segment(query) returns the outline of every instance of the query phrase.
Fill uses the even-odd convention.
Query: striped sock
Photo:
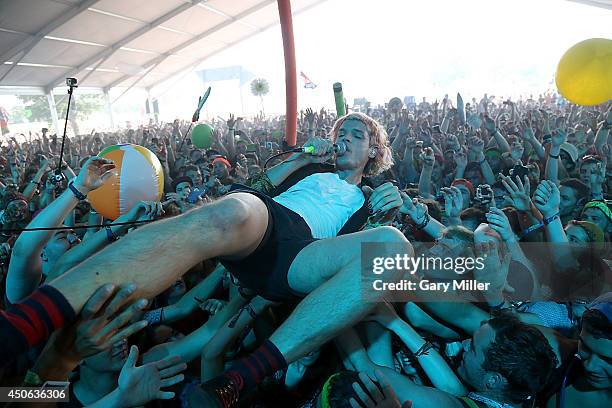
[[[231,378],[235,382],[239,383],[241,388],[250,389],[262,382],[264,378],[275,373],[277,371],[287,367],[287,362],[282,354],[270,340],[266,340],[258,349],[249,356],[239,360],[235,363],[232,366],[224,375]]]

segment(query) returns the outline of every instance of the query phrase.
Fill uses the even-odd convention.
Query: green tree
[[[104,99],[102,94],[82,94],[74,93],[72,100],[69,119],[73,130],[75,134],[79,134],[78,125],[78,121],[87,119],[93,113],[101,110],[104,105]],[[17,97],[24,103],[24,113],[26,117],[30,122],[45,121],[50,123],[52,119],[46,95],[21,95]],[[66,114],[66,110],[68,103],[68,95],[59,97],[55,97],[58,116],[62,122]]]
[[[71,108],[71,118],[74,113],[76,120],[85,120],[94,112],[100,111],[104,106],[104,99],[102,94],[75,94],[73,96],[73,105]],[[51,114],[46,95],[19,95],[19,100],[23,102],[26,116],[28,116],[27,111],[31,110],[31,115],[28,119],[32,122],[39,121],[51,121]],[[67,95],[60,97],[56,96],[57,112],[59,118],[65,117],[68,99]]]

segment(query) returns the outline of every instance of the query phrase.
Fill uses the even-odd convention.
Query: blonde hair
[[[357,120],[363,123],[367,129],[369,137],[369,146],[377,146],[377,155],[369,160],[364,169],[364,176],[375,176],[391,168],[393,164],[392,152],[388,142],[388,136],[386,131],[383,126],[374,119],[362,113],[354,112],[341,117],[337,119],[330,133],[331,140],[335,143],[337,139],[339,130],[343,123],[348,120]]]

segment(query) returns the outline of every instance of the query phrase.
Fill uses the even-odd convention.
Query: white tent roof
[[[150,88],[189,68],[194,68],[209,57],[280,22],[276,0],[0,0],[0,86],[23,87],[37,87],[39,91],[46,92],[64,83],[66,77],[78,77],[80,86],[108,89],[119,86],[124,87],[136,86]],[[320,3],[325,0],[292,0],[292,10],[295,15]]]

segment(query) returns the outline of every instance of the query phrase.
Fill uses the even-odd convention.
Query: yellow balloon
[[[612,40],[601,38],[593,38],[581,42],[574,45],[563,55],[558,65],[556,73],[556,84],[559,91],[566,99],[578,105],[591,106],[601,104],[612,99]]]

